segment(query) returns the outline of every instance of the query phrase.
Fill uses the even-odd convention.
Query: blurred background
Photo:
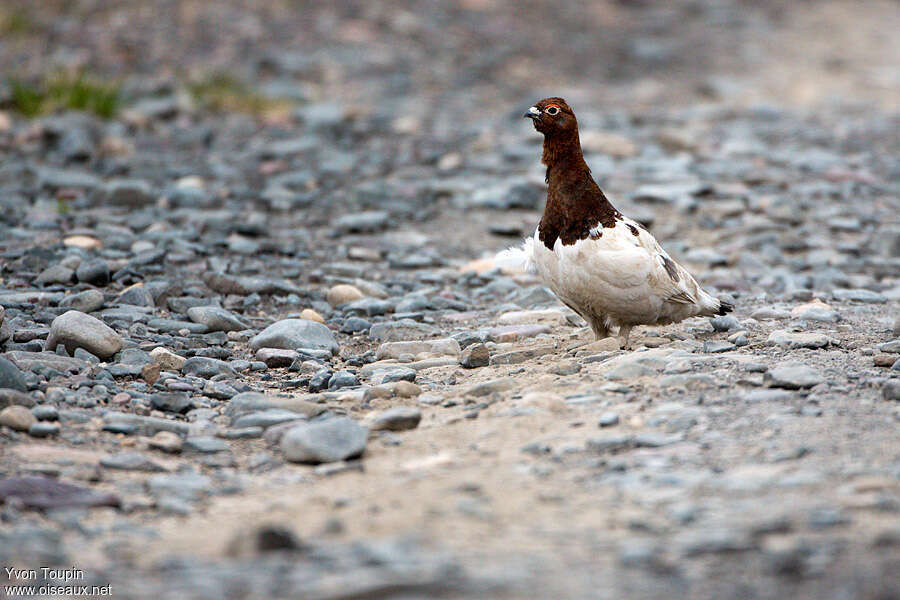
[[[52,324],[76,292],[139,356],[163,346],[184,357],[215,356],[236,365],[213,381],[172,374],[196,410],[150,405],[163,383],[141,380],[142,364],[117,364],[103,384],[82,376],[54,379],[43,414],[63,413],[61,434],[42,440],[0,426],[0,474],[45,473],[122,496],[126,511],[101,508],[49,516],[5,506],[0,527],[0,565],[74,564],[135,598],[300,597],[318,598],[423,597],[436,590],[454,598],[896,598],[896,411],[881,378],[895,362],[900,286],[900,12],[896,0],[600,0],[594,1],[0,0],[0,289],[3,350],[43,351]],[[667,388],[659,368],[641,381],[607,382],[598,362],[562,353],[578,332],[540,282],[492,270],[492,254],[532,233],[545,203],[540,137],[521,115],[536,99],[562,95],[577,113],[588,165],[617,207],[641,222],[712,291],[735,299],[737,320],[646,329],[648,348],[689,348],[698,361],[666,361]],[[309,467],[289,463],[270,432],[236,433],[226,408],[231,394],[247,388],[363,421],[379,410],[404,403],[425,413],[422,428],[373,434],[363,460]],[[416,374],[413,396],[360,400],[374,379],[363,373],[383,341],[439,336],[519,358],[464,371],[454,361]],[[297,372],[251,364],[250,335],[295,312],[328,325],[341,354]],[[148,446],[145,438],[102,426],[100,417],[109,407],[141,417],[151,414],[210,434],[197,452]],[[822,372],[811,393],[764,388],[763,372],[787,357],[803,359]],[[188,312],[206,306],[228,309],[239,323],[210,334]],[[631,439],[593,444],[601,408],[613,432],[649,434],[639,448],[620,451]],[[775,327],[796,327],[816,339],[789,351],[766,342]],[[352,401],[319,394],[335,368],[358,395]],[[512,320],[491,338],[502,316],[530,318],[548,308],[550,325]],[[46,389],[55,370],[27,373],[29,390]],[[109,460],[131,448],[151,457],[124,464]],[[514,354],[539,343],[540,355]],[[798,324],[796,308],[816,314]]]

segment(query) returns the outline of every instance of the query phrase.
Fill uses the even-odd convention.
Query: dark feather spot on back
[[[627,226],[632,234],[632,235],[637,236],[639,236],[639,232],[637,228],[631,224],[627,224]]]
[[[681,279],[675,264],[672,260],[665,256],[663,256],[663,264],[665,269],[667,273],[673,281],[677,283]]]

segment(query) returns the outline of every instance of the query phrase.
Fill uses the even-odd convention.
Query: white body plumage
[[[661,325],[679,321],[692,316],[717,314],[730,307],[704,291],[687,271],[671,259],[649,232],[629,218],[621,218],[613,227],[593,229],[590,236],[567,246],[558,238],[551,250],[539,238],[538,232],[519,249],[509,249],[497,257],[500,263],[533,269],[560,300],[588,321],[598,338],[608,336],[610,327],[619,327],[619,335],[626,340],[632,325]]]

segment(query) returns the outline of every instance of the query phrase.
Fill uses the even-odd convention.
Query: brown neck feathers
[[[570,132],[555,132],[545,136],[543,148],[542,163],[547,166],[546,179],[548,186],[548,195],[544,213],[539,226],[539,238],[551,251],[558,238],[565,246],[590,237],[592,229],[614,227],[616,220],[622,216],[610,203],[591,176],[591,172],[584,160],[577,129]]]

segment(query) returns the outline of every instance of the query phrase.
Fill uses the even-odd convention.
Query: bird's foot
[[[622,349],[628,351],[633,350],[629,345],[629,340],[630,334],[632,327],[621,326],[618,337],[619,342]]]

